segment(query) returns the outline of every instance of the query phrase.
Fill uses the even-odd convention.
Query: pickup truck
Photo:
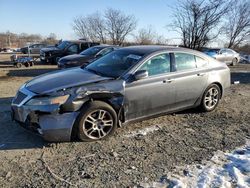
[[[62,57],[69,55],[78,54],[84,50],[90,47],[94,46],[99,45],[99,43],[89,42],[81,40],[66,40],[64,41],[63,41],[53,47],[46,48],[42,48],[40,51],[40,60],[43,62],[52,64],[56,64],[58,60]]]

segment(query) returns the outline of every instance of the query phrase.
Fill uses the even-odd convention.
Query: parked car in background
[[[250,55],[243,55],[243,53],[240,57],[240,63],[247,64],[249,64],[250,62]]]
[[[219,61],[226,63],[226,64],[234,66],[238,64],[240,60],[240,56],[239,53],[238,53],[233,50],[226,48],[219,49],[215,48],[216,49],[207,49],[204,51],[203,52]]]
[[[24,54],[29,54],[27,53],[34,54],[40,54],[40,50],[43,48],[47,47],[47,45],[45,44],[34,44],[27,46],[20,49],[20,51]]]
[[[165,113],[179,111],[184,109],[198,107],[203,111],[211,111],[216,108],[225,91],[230,85],[230,71],[227,65],[216,60],[200,52],[184,48],[160,46],[132,46],[122,48],[114,51],[96,60],[85,67],[80,67],[63,70],[37,77],[26,83],[20,88],[12,102],[11,108],[14,120],[18,122],[24,127],[34,131],[41,135],[45,139],[51,141],[69,141],[73,138],[77,137],[83,141],[88,141],[99,140],[107,137],[112,134],[119,125],[132,121]]]
[[[41,49],[40,52],[40,57],[41,61],[45,62],[50,63],[56,64],[58,60],[62,57],[69,55],[76,54],[78,54],[84,50],[90,47],[94,46],[99,45],[99,43],[89,42],[87,42],[83,40],[77,40],[73,41],[63,41],[61,42],[57,45],[53,47],[45,48]]]
[[[0,52],[4,52],[9,53],[13,52],[13,49],[6,47],[8,48],[1,48],[1,51]]]
[[[71,55],[60,58],[58,62],[57,61],[58,67],[59,69],[74,67],[83,65],[87,66],[86,65],[95,60],[113,51],[114,50],[119,48],[118,46],[104,45],[100,45],[92,47],[91,47],[83,51],[79,54]]]

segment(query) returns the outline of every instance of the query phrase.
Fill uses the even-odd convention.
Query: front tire
[[[215,84],[213,84],[209,86],[205,91],[203,95],[202,100],[200,106],[201,110],[207,112],[213,111],[217,106],[219,103],[221,96],[221,90],[219,86]]]
[[[115,130],[117,127],[117,115],[113,108],[108,104],[104,102],[100,101],[93,101],[84,106],[76,122],[76,126],[78,129],[78,138],[82,141],[94,141],[104,139],[113,134]]]

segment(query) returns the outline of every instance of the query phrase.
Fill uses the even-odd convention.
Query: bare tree
[[[215,39],[219,35],[220,31],[217,26],[219,25],[223,16],[228,12],[230,3],[228,0],[183,0],[178,3],[173,15],[174,17],[172,26],[176,31],[180,33],[182,38],[183,46],[194,49],[200,49],[204,46],[211,40]]]
[[[94,41],[98,41],[104,43],[106,43],[106,36],[105,25],[105,21],[100,13],[97,12],[87,17],[88,34],[90,38]]]
[[[47,37],[41,42],[48,44],[53,45],[57,43],[58,42],[57,37],[55,33],[50,33],[48,37]]]
[[[121,45],[125,39],[136,27],[136,22],[135,18],[131,15],[126,15],[119,10],[109,8],[105,11],[103,15],[98,12],[95,13],[87,16],[84,16],[76,17],[73,21],[72,27],[75,32],[79,37],[96,42],[99,42],[106,43],[108,39],[111,43]]]
[[[234,2],[234,6],[232,6],[230,11],[226,15],[226,20],[227,20],[223,29],[225,32],[229,42],[228,43],[227,47],[230,48],[234,48],[238,46],[243,42],[246,40],[250,41],[250,1],[242,0],[243,1],[237,0]]]
[[[155,44],[160,45],[166,45],[168,42],[168,40],[162,35],[157,34],[156,30],[155,32],[152,26],[148,26],[147,28],[143,28],[139,29],[137,33],[134,36],[134,40],[136,44],[145,45]]]
[[[101,15],[97,12],[96,13],[83,17],[84,16],[76,17],[73,21],[73,28],[76,33],[79,37],[84,38],[88,40],[90,40],[94,42],[100,42],[105,43],[106,41],[106,35],[105,31],[104,22],[105,22]]]
[[[82,38],[89,39],[88,34],[87,19],[86,17],[80,16],[75,18],[74,17],[73,23],[72,25],[73,29],[78,37]]]
[[[137,22],[136,21],[133,15],[126,15],[119,10],[118,10],[110,8],[106,10],[104,15],[105,19],[105,28],[107,32],[109,38],[112,42],[113,44],[120,45],[124,42],[125,38],[133,31],[136,29]]]
[[[151,26],[147,27],[149,28],[143,28],[139,29],[136,35],[134,35],[135,41],[137,44],[146,45],[150,44],[154,44],[156,36],[156,34],[153,30]]]

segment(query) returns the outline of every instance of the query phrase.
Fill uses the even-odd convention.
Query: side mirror
[[[55,44],[55,47],[59,46],[57,45],[59,44]]]
[[[146,70],[139,70],[135,72],[134,76],[135,80],[140,80],[148,77],[148,71]]]

